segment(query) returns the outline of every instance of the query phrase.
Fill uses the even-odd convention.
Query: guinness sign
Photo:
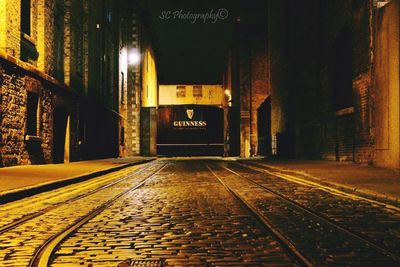
[[[177,120],[173,121],[173,127],[176,128],[196,127],[205,127],[207,126],[207,122],[203,120],[192,120],[194,116],[194,109],[186,109],[186,114],[189,120]]]
[[[174,127],[203,127],[207,126],[207,122],[205,121],[174,121],[173,124]]]
[[[176,105],[162,106],[158,106],[157,117],[157,153],[160,155],[222,155],[224,146],[223,143],[223,126],[224,124],[223,109],[215,106],[199,105]]]

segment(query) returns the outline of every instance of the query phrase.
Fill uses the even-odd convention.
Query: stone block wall
[[[1,118],[0,129],[1,135],[0,166],[8,166],[30,164],[48,163],[52,162],[52,117],[52,112],[54,104],[54,94],[46,88],[40,80],[27,74],[24,70],[11,65],[4,60],[0,60],[0,71],[1,75],[0,79],[1,93]],[[37,120],[37,128],[39,140],[29,141],[25,140],[27,133],[27,102],[28,92],[32,92],[38,95],[39,98]]]
[[[47,163],[111,157],[118,157],[120,118],[117,111],[118,91],[118,56],[119,41],[116,37],[120,33],[117,23],[119,19],[118,3],[104,0],[31,0],[31,27],[29,37],[21,33],[21,0],[1,0],[0,5],[0,65],[1,110],[0,133],[0,166]],[[28,134],[27,126],[32,119],[33,112],[28,112],[28,100],[32,92],[38,97],[36,125],[37,134]],[[34,53],[25,57],[21,52],[27,41]],[[99,55],[106,54],[105,60]],[[139,118],[133,118],[138,124]],[[127,5],[129,1],[122,1]]]

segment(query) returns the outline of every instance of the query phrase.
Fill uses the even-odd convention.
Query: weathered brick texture
[[[118,22],[118,3],[104,0],[31,0],[31,28],[28,36],[21,33],[21,10],[20,1],[2,0],[0,4],[0,82],[1,89],[0,154],[0,166],[8,166],[24,164],[50,163],[55,161],[89,159],[118,156],[119,124],[120,119],[114,110],[118,108],[118,69],[115,65],[118,59],[119,40],[114,39],[119,33]],[[28,115],[28,92],[34,92],[38,97],[37,135],[27,134]],[[58,135],[60,140],[56,142],[58,125],[62,132]],[[60,111],[61,116],[55,114]]]
[[[306,2],[278,1],[272,0],[269,5],[270,24],[275,25],[280,20],[282,32],[271,26],[268,41],[271,58],[271,87],[273,122],[273,128],[281,128],[292,133],[296,157],[313,159],[346,160],[369,164],[374,163],[375,145],[374,137],[376,129],[373,124],[374,103],[373,98],[373,37],[374,13],[372,1],[352,1],[348,0],[328,1],[315,0]],[[352,99],[343,106],[338,106],[337,101],[343,100],[346,96],[339,92],[341,88],[337,86],[339,79],[350,77],[348,89]],[[274,121],[281,122],[279,127],[274,126]],[[346,72],[343,77],[342,68],[347,68]],[[348,58],[337,56],[349,54]]]
[[[232,93],[232,102],[233,106],[238,107],[240,111],[239,117],[235,118],[233,117],[229,120],[236,120],[240,122],[240,156],[245,157],[254,156],[258,155],[258,125],[257,110],[270,93],[269,86],[269,63],[267,47],[267,36],[266,27],[262,26],[246,26],[238,25],[235,39],[232,45],[232,50],[230,54],[229,65],[227,69],[227,84],[229,89]],[[231,142],[236,142],[234,131],[230,131]],[[238,153],[234,150],[235,145],[231,144],[231,155]],[[234,121],[229,123],[233,125]]]
[[[355,122],[355,136],[356,136],[354,145],[355,149],[355,161],[361,163],[372,164],[374,155],[374,139],[372,129],[372,116],[371,118],[372,106],[371,91],[372,87],[371,80],[371,73],[367,72],[356,77],[353,81],[353,89],[355,93],[355,97],[358,101],[355,107],[355,117],[357,118]]]

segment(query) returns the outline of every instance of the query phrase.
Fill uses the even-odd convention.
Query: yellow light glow
[[[151,48],[146,48],[143,55],[142,72],[142,107],[156,107],[158,103],[158,89],[157,74],[155,58],[153,52]]]
[[[141,59],[139,51],[136,49],[132,49],[129,53],[128,59],[128,63],[131,65],[138,65]]]

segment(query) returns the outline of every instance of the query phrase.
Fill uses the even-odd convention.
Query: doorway
[[[64,163],[65,146],[68,115],[64,107],[60,106],[59,106],[55,108],[53,115],[53,163]]]

